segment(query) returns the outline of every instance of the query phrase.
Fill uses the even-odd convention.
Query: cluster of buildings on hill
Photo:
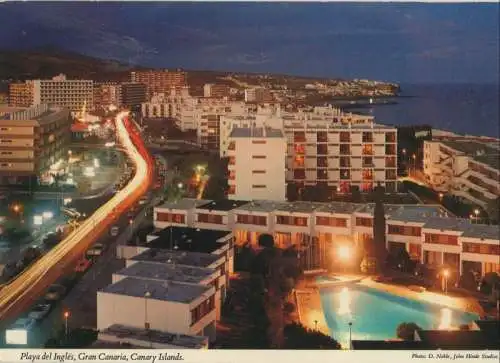
[[[20,128],[20,135],[5,115],[20,111],[22,107],[39,107],[47,104],[51,108],[67,109],[75,116],[87,111],[105,110],[112,106],[132,108],[144,118],[172,119],[181,131],[196,131],[198,145],[229,159],[229,196],[235,199],[265,199],[281,201],[285,199],[286,182],[300,186],[324,185],[345,193],[356,187],[363,191],[372,190],[374,185],[381,183],[389,192],[398,190],[398,137],[396,127],[376,123],[372,116],[350,114],[330,106],[291,110],[277,103],[270,89],[261,86],[244,88],[244,100],[234,100],[235,88],[226,84],[204,84],[202,97],[191,96],[186,71],[150,70],[132,72],[128,83],[95,83],[90,80],[69,80],[63,74],[48,80],[34,80],[9,84],[9,103],[12,108],[3,110],[5,127],[0,132],[4,168],[12,168],[9,177],[14,177],[22,163],[29,163],[33,160],[7,148],[15,146],[10,136],[24,135]],[[423,170],[427,183],[437,191],[449,193],[485,208],[500,195],[498,158],[499,154],[498,140],[491,142],[466,139],[440,140],[426,141],[423,156]],[[54,151],[48,159],[64,149],[59,149],[60,142],[48,141]],[[50,126],[30,131],[34,135],[38,132],[50,132]],[[356,84],[377,87],[381,85],[358,80]],[[33,168],[39,170],[44,168],[45,162],[35,162]]]

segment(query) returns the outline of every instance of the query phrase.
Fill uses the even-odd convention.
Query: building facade
[[[92,80],[68,80],[65,75],[61,74],[49,80],[32,80],[33,96],[32,105],[46,104],[69,109],[72,112],[82,112],[82,110],[93,110],[94,104],[94,92]]]
[[[182,71],[156,70],[149,70],[147,71],[141,71],[131,72],[131,82],[136,83],[141,83],[146,85],[147,97],[149,98],[158,93],[169,94],[172,89],[179,89],[187,86],[187,73]]]
[[[13,109],[5,110],[0,118],[0,184],[15,184],[32,182],[43,173],[49,171],[51,166],[60,159],[66,157],[67,149],[71,134],[70,130],[71,120],[69,110],[60,108],[54,108],[47,105],[39,105],[24,109]]]
[[[228,166],[228,179],[229,188],[228,195],[229,199],[244,200],[264,200],[285,201],[286,185],[285,179],[286,169],[285,161],[286,157],[286,140],[281,130],[261,127],[259,128],[234,128],[230,134],[228,152],[229,159]]]
[[[16,82],[9,84],[9,106],[14,107],[28,107],[32,105],[33,99],[33,82]]]
[[[274,97],[268,89],[261,87],[256,87],[258,88],[253,88],[245,89],[244,95],[245,99],[245,102],[260,103],[269,103],[274,101]]]
[[[122,89],[120,84],[116,83],[103,83],[99,84],[94,84],[94,104],[96,110],[102,110],[109,109],[110,106],[120,107],[122,104]]]
[[[423,171],[429,185],[437,191],[449,193],[474,204],[486,208],[490,202],[500,197],[500,151],[498,142],[485,142],[462,140],[440,140],[438,141],[424,141],[424,150]]]
[[[362,191],[370,191],[379,183],[389,191],[397,191],[397,128],[374,123],[373,117],[343,113],[338,109],[318,107],[309,112],[286,113],[275,107],[271,107],[259,108],[256,113],[242,116],[224,116],[219,124],[219,148],[221,157],[227,156],[229,143],[228,138],[232,129],[236,127],[269,127],[282,129],[287,141],[286,158],[286,181],[302,186],[311,186],[322,184],[337,188],[338,192],[349,192],[354,185]]]
[[[130,108],[134,110],[140,110],[142,103],[146,101],[147,97],[147,88],[144,84],[135,82],[130,82],[126,83],[121,83],[121,99],[123,105]]]
[[[115,325],[124,325],[136,328],[143,328],[173,333],[208,337],[211,342],[215,341],[216,333],[215,288],[210,286],[184,284],[172,281],[160,281],[135,278],[124,278],[97,292],[97,329],[101,331]]]
[[[277,247],[286,248],[293,246],[303,251],[303,267],[307,269],[329,269],[343,262],[336,260],[335,251],[339,246],[346,246],[356,250],[362,250],[373,242],[373,205],[334,202],[330,203],[253,201],[249,202],[237,201],[207,201],[201,202],[184,199],[176,203],[155,207],[155,225],[159,223],[156,212],[175,215],[177,225],[188,225],[194,228],[206,228],[232,231],[237,245],[248,243],[257,247],[258,237],[264,233],[273,235]],[[439,269],[448,268],[455,277],[472,270],[482,275],[489,272],[500,272],[500,230],[498,225],[485,225],[449,216],[440,206],[422,205],[386,205],[386,241],[388,250],[393,252],[404,247],[413,260]]]
[[[205,84],[204,87],[204,97],[207,98],[220,98],[229,97],[230,95],[230,88],[228,85],[224,84]]]

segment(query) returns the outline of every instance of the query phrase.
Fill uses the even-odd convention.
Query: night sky
[[[498,10],[499,4],[352,4],[318,3],[314,4],[242,3],[180,3],[66,3],[0,3],[0,49],[30,49],[47,46],[75,51],[93,56],[116,59],[129,63],[147,66],[238,71],[283,73],[316,76],[377,79],[405,83],[498,83]]]

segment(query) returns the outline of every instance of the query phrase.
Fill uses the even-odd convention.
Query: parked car
[[[116,237],[119,233],[119,227],[117,226],[112,226],[110,230],[110,234],[112,237]]]
[[[83,259],[79,260],[75,268],[75,271],[78,272],[84,272],[90,267],[91,263],[91,261],[86,258],[81,258]]]
[[[66,288],[63,286],[58,284],[54,284],[49,287],[49,288],[45,295],[45,299],[48,301],[56,301],[61,299],[66,292]]]
[[[104,250],[104,246],[105,245],[97,243],[99,244],[96,244],[88,250],[87,251],[86,255],[89,257],[101,256]]]
[[[32,310],[30,312],[28,316],[30,318],[36,321],[42,320],[49,312],[51,308],[51,304],[44,302],[46,303],[40,303],[34,306]]]

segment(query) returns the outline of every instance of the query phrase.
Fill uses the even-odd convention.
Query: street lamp
[[[67,340],[68,337],[68,319],[70,315],[69,311],[65,311],[63,317],[64,315],[65,325],[65,336]]]
[[[443,270],[444,286],[444,291],[446,295],[448,291],[447,292],[448,279],[449,275],[449,271],[450,270],[447,269]]]
[[[441,191],[438,196],[439,196],[439,200],[442,201],[442,200],[444,196],[444,195]]]
[[[352,322],[350,322],[348,323],[349,327],[349,347],[351,351],[352,349]]]
[[[179,182],[177,185],[178,188],[181,189],[183,188],[183,183]]]
[[[475,210],[474,208],[474,212],[476,223],[477,224],[478,222],[478,217],[480,213],[480,211],[477,207]]]
[[[149,298],[151,297],[151,293],[148,291],[146,291],[144,295],[145,301],[145,329],[149,331],[150,325],[148,321],[147,306],[148,297]]]

